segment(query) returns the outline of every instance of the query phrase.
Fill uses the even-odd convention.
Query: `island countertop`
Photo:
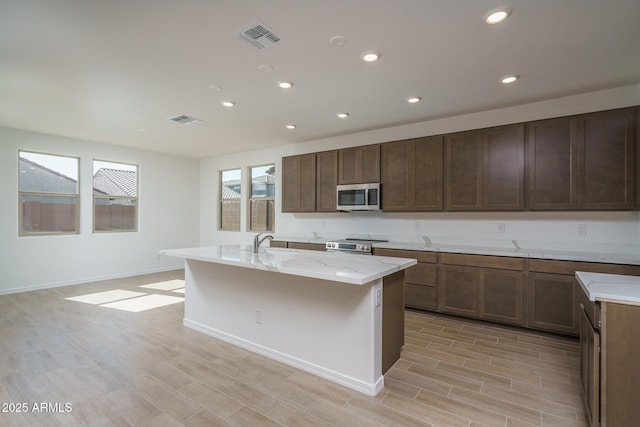
[[[231,265],[241,267],[275,272],[359,285],[363,285],[409,267],[418,263],[415,259],[316,251],[278,248],[260,248],[259,253],[255,255],[251,246],[245,245],[222,245],[215,246],[165,250],[159,251],[160,255],[207,262]]]
[[[577,271],[576,276],[578,282],[588,297],[590,301],[600,301],[604,300],[609,301],[630,304],[640,304],[640,277],[632,276],[608,274],[581,272]]]

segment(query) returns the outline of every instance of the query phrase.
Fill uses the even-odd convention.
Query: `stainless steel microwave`
[[[337,211],[367,211],[380,210],[380,183],[368,183],[364,184],[337,185]]]

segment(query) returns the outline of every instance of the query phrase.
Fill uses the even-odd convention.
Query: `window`
[[[220,188],[219,192],[220,206],[219,216],[220,220],[219,226],[220,230],[233,231],[240,231],[241,203],[241,170],[239,169],[220,171]]]
[[[19,235],[66,234],[77,234],[79,229],[79,181],[79,158],[23,151],[19,151]]]
[[[94,160],[93,165],[93,180],[94,232],[114,232],[137,231],[138,180],[138,169],[137,165]]]
[[[251,188],[249,204],[249,216],[250,220],[249,231],[274,231],[275,209],[275,165],[270,165],[260,166],[251,168]]]

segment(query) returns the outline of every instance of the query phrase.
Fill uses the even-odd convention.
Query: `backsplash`
[[[496,246],[513,245],[511,241],[544,242],[547,247],[552,243],[576,243],[587,247],[594,244],[629,245],[640,245],[640,212],[562,212],[462,213],[431,213],[397,214],[381,212],[352,212],[333,214],[279,214],[276,223],[276,235],[325,238],[364,237],[397,241],[423,243],[427,240],[435,243],[476,245],[481,246]]]

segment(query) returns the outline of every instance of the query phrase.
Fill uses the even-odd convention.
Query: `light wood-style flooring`
[[[367,396],[299,370],[236,347],[184,327],[180,288],[183,270],[0,296],[0,411],[0,425],[5,426],[328,426],[586,426],[585,415],[580,401],[578,343],[574,340],[418,312],[406,311],[406,343],[401,359],[385,376],[385,388],[375,397]],[[16,412],[19,406],[28,412]]]

